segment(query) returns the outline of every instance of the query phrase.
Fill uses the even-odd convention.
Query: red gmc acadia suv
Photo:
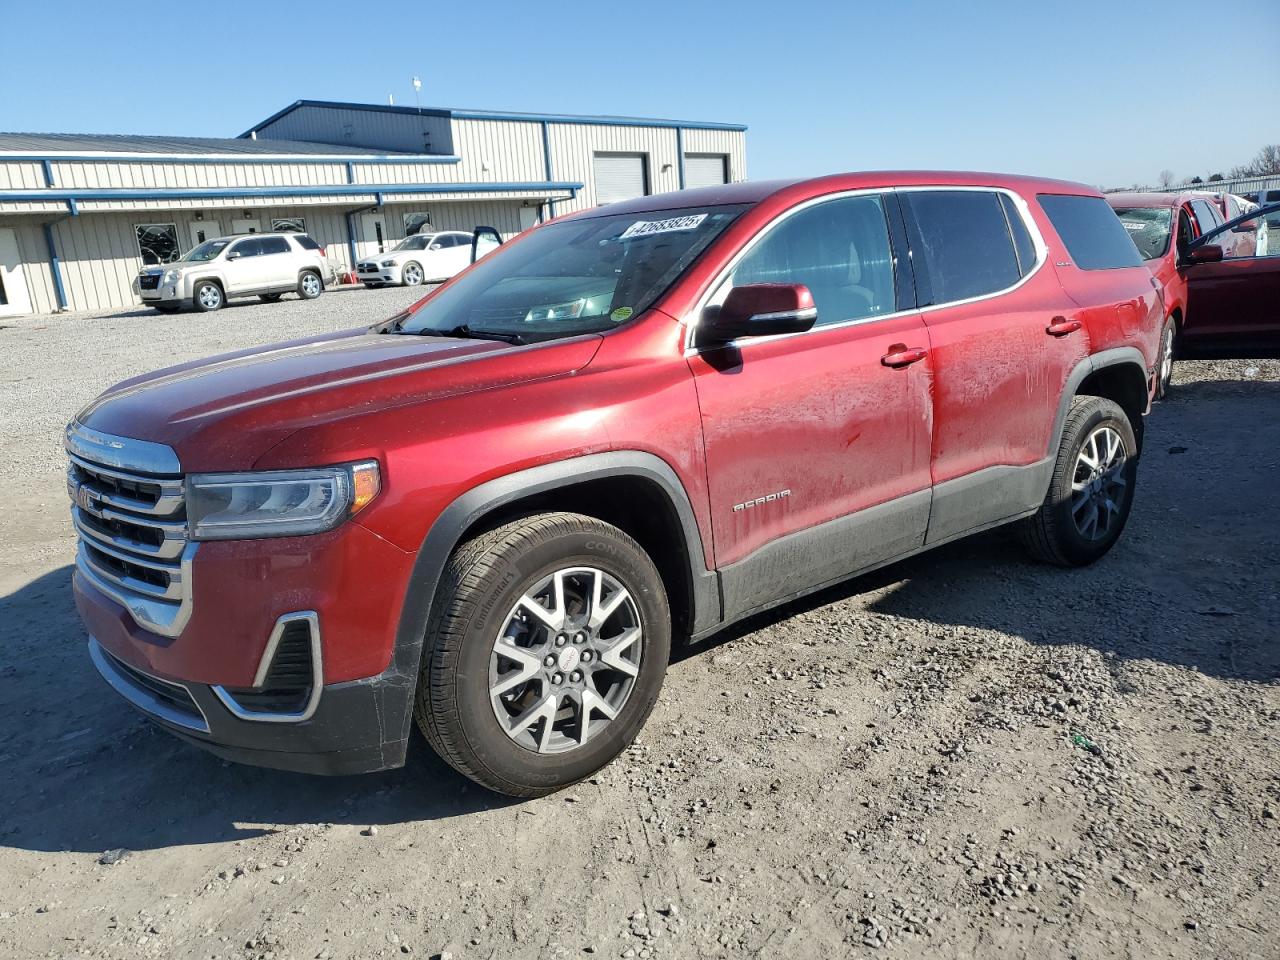
[[[80,412],[66,430],[72,512],[79,539],[74,589],[95,666],[115,690],[163,728],[231,760],[323,773],[368,772],[402,765],[414,720],[436,750],[461,772],[497,792],[531,797],[571,784],[608,763],[636,737],[661,689],[673,639],[701,638],[756,612],[984,528],[1016,522],[1033,556],[1066,566],[1094,562],[1118,540],[1130,510],[1163,313],[1151,275],[1116,216],[1098,192],[1073,183],[989,174],[897,172],[727,185],[617,203],[557,220],[520,235],[397,317],[378,325],[185,364],[116,385]]]

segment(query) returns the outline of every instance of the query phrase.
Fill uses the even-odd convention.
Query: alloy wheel
[[[420,284],[424,278],[420,267],[416,264],[411,263],[404,269],[403,278],[406,285],[411,286],[416,286]]]
[[[313,298],[319,296],[321,289],[321,281],[315,274],[307,274],[303,277],[302,284],[304,293],[309,297]]]
[[[221,303],[221,293],[218,287],[213,284],[206,284],[199,290],[199,298],[201,306],[210,310],[217,309]]]
[[[1084,441],[1078,454],[1072,479],[1071,514],[1077,531],[1088,540],[1097,541],[1107,537],[1121,518],[1121,505],[1127,490],[1125,471],[1127,453],[1123,439],[1113,427],[1102,425],[1093,430]]]
[[[1174,337],[1174,331],[1171,324],[1166,330],[1161,361],[1160,374],[1160,382],[1163,387],[1171,381],[1173,365]]]
[[[561,753],[578,748],[596,736],[618,716],[634,688],[643,653],[644,639],[638,609],[628,590],[614,576],[590,566],[561,569],[537,581],[516,601],[493,645],[489,669],[489,695],[495,715],[508,737],[523,748],[539,753]]]

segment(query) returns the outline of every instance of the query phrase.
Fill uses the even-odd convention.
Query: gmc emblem
[[[75,494],[75,501],[79,509],[101,519],[102,514],[101,509],[101,500],[94,496],[91,490],[82,484],[77,486]]]

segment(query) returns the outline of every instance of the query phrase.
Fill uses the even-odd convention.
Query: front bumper
[[[403,765],[406,756],[415,677],[396,662],[380,676],[324,686],[312,715],[300,723],[269,723],[236,718],[212,686],[164,679],[138,670],[111,654],[92,635],[89,639],[89,654],[100,675],[117,693],[159,727],[218,756],[237,762],[306,773],[340,775],[374,772]]]
[[[399,264],[384,266],[375,261],[359,261],[356,271],[358,280],[363,283],[383,283],[398,284],[402,283],[401,268]]]
[[[240,762],[310,773],[343,774],[370,772],[402,765],[412,720],[413,694],[418,666],[418,649],[397,643],[396,634],[404,598],[395,584],[406,584],[414,558],[351,521],[326,535],[258,541],[201,542],[190,573],[193,591],[188,620],[170,637],[140,627],[128,607],[81,568],[73,576],[74,601],[90,636],[90,654],[100,674],[120,695],[160,727],[219,756]],[[316,627],[308,689],[314,696],[303,706],[264,710],[249,706],[245,691],[263,691],[274,655],[275,626],[289,619],[312,619]]]
[[[139,296],[144,303],[151,304],[155,303],[181,305],[185,303],[190,303],[190,298],[182,296],[180,292],[181,284],[163,284],[153,289],[139,289]]]

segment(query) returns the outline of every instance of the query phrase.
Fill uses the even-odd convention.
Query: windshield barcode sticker
[[[639,221],[630,225],[617,239],[622,240],[662,233],[694,230],[706,219],[707,214],[701,214],[678,217],[657,221]]]

